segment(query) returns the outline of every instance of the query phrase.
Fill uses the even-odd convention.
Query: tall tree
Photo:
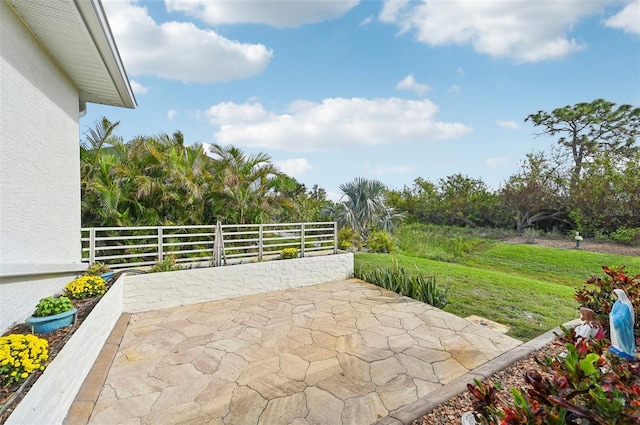
[[[325,212],[328,217],[337,221],[340,227],[350,227],[360,235],[363,241],[366,241],[371,231],[378,229],[391,232],[399,222],[404,219],[405,214],[396,212],[393,208],[386,205],[385,200],[385,187],[383,183],[377,180],[370,180],[363,178],[357,178],[350,182],[340,185],[340,189],[346,199],[338,204],[333,204],[325,208]]]
[[[568,149],[573,160],[571,187],[575,185],[580,178],[584,162],[590,157],[600,152],[605,151],[629,156],[640,149],[636,145],[636,139],[640,133],[640,107],[634,107],[628,104],[621,105],[616,108],[616,104],[602,99],[597,99],[589,103],[579,103],[573,106],[567,106],[555,109],[550,113],[542,111],[529,115],[524,121],[530,121],[537,127],[541,127],[542,131],[537,135],[560,136],[557,143]]]

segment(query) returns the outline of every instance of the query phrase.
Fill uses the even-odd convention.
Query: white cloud
[[[313,168],[307,159],[303,158],[297,158],[293,159],[289,159],[275,162],[279,169],[286,174],[293,177],[298,178],[302,177],[305,173]]]
[[[363,169],[365,169],[368,173],[377,177],[390,174],[401,174],[411,172],[415,170],[415,167],[410,165],[390,166],[384,164],[372,166],[368,161],[363,164]]]
[[[148,92],[149,88],[144,86],[136,81],[132,80],[130,80],[131,87],[134,93],[137,94],[145,94]]]
[[[373,16],[370,15],[362,20],[359,25],[361,26],[365,26],[371,24],[373,21]]]
[[[626,32],[634,34],[640,34],[640,0],[636,0],[629,4],[616,14],[608,19],[604,22],[606,26],[621,29]]]
[[[311,1],[277,1],[255,0],[233,1],[187,0],[165,0],[167,11],[172,12],[176,11],[186,13],[212,25],[218,25],[247,23],[264,24],[280,28],[294,28],[306,24],[319,22],[339,18],[358,4],[360,0],[326,1],[319,0]]]
[[[512,129],[519,129],[520,125],[514,121],[511,120],[507,121],[501,120],[497,120],[496,123],[499,126],[503,128]]]
[[[448,89],[448,92],[453,94],[460,95],[462,92],[462,88],[459,86],[455,84]]]
[[[238,104],[231,102],[225,102],[210,106],[204,113],[210,123],[216,125],[223,125],[246,124],[263,122],[269,118],[269,114],[260,103],[256,102],[242,104]]]
[[[464,71],[462,67],[458,67],[457,70],[457,74],[460,76],[464,76]]]
[[[169,120],[173,120],[173,119],[177,114],[177,110],[173,109],[167,112],[167,116]]]
[[[472,127],[456,122],[445,122],[434,120],[439,107],[429,100],[412,101],[396,98],[373,99],[353,98],[329,98],[318,104],[308,104],[304,109],[288,108],[294,112],[279,114],[265,110],[260,103],[243,104],[225,103],[214,105],[203,113],[212,124],[221,126],[214,136],[217,143],[263,149],[276,149],[288,151],[327,151],[355,147],[382,145],[395,143],[424,142],[459,137],[472,131]],[[293,104],[300,105],[299,101]]]
[[[417,40],[433,46],[460,45],[472,45],[477,52],[496,57],[512,58],[521,62],[533,62],[561,58],[571,53],[586,48],[582,42],[566,37],[574,25],[582,18],[603,9],[605,3],[592,1],[511,1],[489,0],[482,1],[454,0],[443,1],[435,0],[424,0],[420,2],[386,0],[378,19],[384,22],[396,24],[402,33],[410,31],[414,33]]]
[[[419,83],[414,79],[413,75],[408,75],[398,83],[397,82],[396,89],[401,90],[410,90],[415,92],[420,95],[422,95],[431,88],[428,85]]]
[[[508,159],[504,157],[499,157],[501,158],[490,158],[485,160],[485,164],[489,167],[494,168],[500,167],[508,162]]]
[[[227,39],[210,30],[201,29],[189,22],[168,22],[157,24],[148,13],[147,9],[129,1],[115,0],[104,0],[103,4],[127,72],[132,75],[153,75],[163,78],[190,82],[213,83],[245,78],[262,72],[272,59],[273,53],[261,44],[248,44]]]

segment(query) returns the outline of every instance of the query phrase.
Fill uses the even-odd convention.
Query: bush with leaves
[[[109,266],[101,262],[95,262],[89,266],[86,272],[87,275],[96,276],[98,276],[105,273],[110,272],[110,270]]]
[[[358,250],[361,248],[361,243],[358,234],[350,227],[342,227],[338,232],[338,248],[345,251],[353,249]]]
[[[603,279],[593,275],[585,282],[589,287],[585,286],[576,292],[575,299],[581,306],[589,308],[594,312],[607,332],[609,329],[609,314],[616,299],[612,294],[613,289],[620,289],[624,290],[632,304],[632,305],[640,307],[640,275],[636,275],[632,277],[627,274],[624,267],[614,267],[602,266],[602,269],[607,276]],[[636,336],[640,336],[640,308],[635,308],[635,324],[634,331]]]
[[[281,259],[293,259],[298,257],[299,253],[299,249],[291,247],[287,248],[285,248],[281,251],[280,256]]]
[[[176,264],[175,256],[169,255],[162,260],[157,262],[149,269],[149,273],[173,271],[181,270],[181,267]]]
[[[640,228],[620,227],[610,234],[610,238],[614,241],[618,243],[631,246],[635,246],[640,245]]]
[[[391,253],[395,251],[395,245],[389,233],[385,232],[381,230],[377,230],[372,232],[369,237],[367,242],[367,246],[372,252],[377,253]]]
[[[34,317],[41,317],[57,315],[62,313],[73,309],[74,307],[70,299],[64,296],[62,296],[57,298],[51,297],[42,298],[37,305],[35,310],[33,314]]]
[[[527,371],[524,376],[527,387],[523,389],[511,389],[515,401],[511,405],[500,396],[501,384],[484,384],[475,378],[474,384],[468,384],[467,388],[474,397],[473,406],[476,419],[482,425],[515,424],[567,425],[586,424],[607,425],[611,424],[622,425],[638,424],[640,417],[640,364],[636,362],[626,362],[613,355],[603,352],[603,345],[596,349],[580,352],[573,344],[568,343],[566,357],[551,358],[547,356],[541,361],[536,359],[542,370],[548,373],[550,377],[545,377],[537,371]]]

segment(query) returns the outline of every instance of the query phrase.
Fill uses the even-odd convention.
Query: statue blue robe
[[[618,300],[614,304],[610,314],[610,329],[612,347],[608,350],[619,357],[632,360],[635,359],[635,341],[633,325],[633,320],[629,307],[624,303]]]

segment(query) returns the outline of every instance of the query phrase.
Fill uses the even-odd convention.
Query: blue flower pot
[[[114,272],[110,271],[111,272],[107,272],[100,275],[105,281],[110,282],[111,279],[113,278]]]
[[[24,321],[29,324],[33,332],[43,334],[50,333],[62,327],[69,326],[72,322],[77,309],[75,308],[56,315],[39,317],[31,316]]]

